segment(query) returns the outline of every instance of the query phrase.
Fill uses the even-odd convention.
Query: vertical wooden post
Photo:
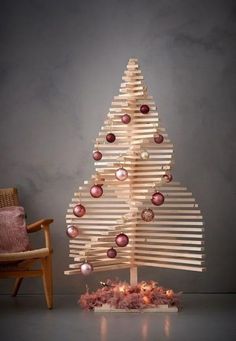
[[[130,285],[135,286],[133,285],[137,285],[138,281],[138,271],[137,266],[131,266],[130,269]]]

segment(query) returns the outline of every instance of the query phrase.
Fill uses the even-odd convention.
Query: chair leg
[[[42,264],[43,278],[43,283],[45,296],[48,308],[51,309],[52,309],[53,305],[53,297],[52,278],[52,270],[51,259],[51,255],[48,256],[48,257],[41,259]]]
[[[13,291],[12,296],[13,297],[15,297],[17,294],[21,284],[23,280],[23,277],[20,277],[16,278]]]

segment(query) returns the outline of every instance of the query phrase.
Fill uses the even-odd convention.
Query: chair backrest
[[[19,206],[19,202],[17,189],[15,188],[2,188],[4,189],[0,189],[0,208],[4,207],[13,206]]]

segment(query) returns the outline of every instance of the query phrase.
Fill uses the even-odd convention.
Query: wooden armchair
[[[28,251],[12,253],[0,253],[0,278],[16,278],[13,292],[13,296],[17,295],[20,286],[24,277],[37,277],[39,276],[43,278],[43,283],[46,301],[49,309],[53,307],[52,277],[52,267],[51,265],[52,251],[49,226],[53,221],[53,219],[43,219],[27,226],[28,233],[30,233],[43,230],[45,238],[45,247],[38,249]],[[19,206],[19,200],[16,188],[9,188],[5,189],[0,189],[0,207]],[[41,265],[39,269],[32,269],[32,267],[36,261],[39,261]]]

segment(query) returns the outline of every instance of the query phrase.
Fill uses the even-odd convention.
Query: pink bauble
[[[115,174],[116,178],[120,181],[122,181],[126,180],[128,176],[128,172],[125,168],[121,167],[122,168],[117,169]]]
[[[124,114],[121,118],[122,123],[127,124],[129,124],[131,120],[131,116],[127,114]]]
[[[121,233],[117,235],[115,239],[115,243],[116,241],[117,246],[122,247],[124,247],[128,245],[129,241],[129,239],[127,235],[123,233]]]
[[[112,143],[116,140],[116,138],[115,134],[111,133],[108,133],[106,136],[106,138],[107,142]]]
[[[141,104],[140,111],[142,114],[147,114],[150,110],[149,106],[145,104],[143,104],[142,106]]]
[[[93,267],[91,263],[85,262],[81,264],[80,267],[81,272],[84,276],[88,276],[93,271]]]
[[[162,143],[164,139],[163,135],[159,134],[156,134],[154,137],[154,139],[155,143],[160,144]]]
[[[90,189],[90,193],[92,197],[97,198],[101,197],[103,193],[103,189],[102,189],[101,185],[93,185]]]
[[[153,220],[154,218],[154,213],[152,209],[148,208],[149,209],[144,209],[141,214],[142,221],[143,219],[145,222],[149,222]]]
[[[163,204],[165,199],[164,195],[160,192],[155,192],[152,196],[152,197],[151,201],[154,205],[159,206]]]
[[[67,225],[66,233],[69,238],[76,238],[79,234],[79,229],[76,227],[78,226],[70,225],[68,227]]]
[[[78,204],[74,206],[73,211],[74,215],[78,217],[81,217],[85,215],[86,211],[85,207],[83,205],[79,204]]]
[[[101,152],[97,150],[98,151],[93,152],[93,159],[97,161],[101,160],[103,155],[102,154]]]
[[[115,258],[117,256],[117,252],[112,246],[111,248],[107,250],[107,257],[111,258]]]
[[[163,177],[164,181],[167,183],[171,182],[173,178],[172,174],[164,174]]]

